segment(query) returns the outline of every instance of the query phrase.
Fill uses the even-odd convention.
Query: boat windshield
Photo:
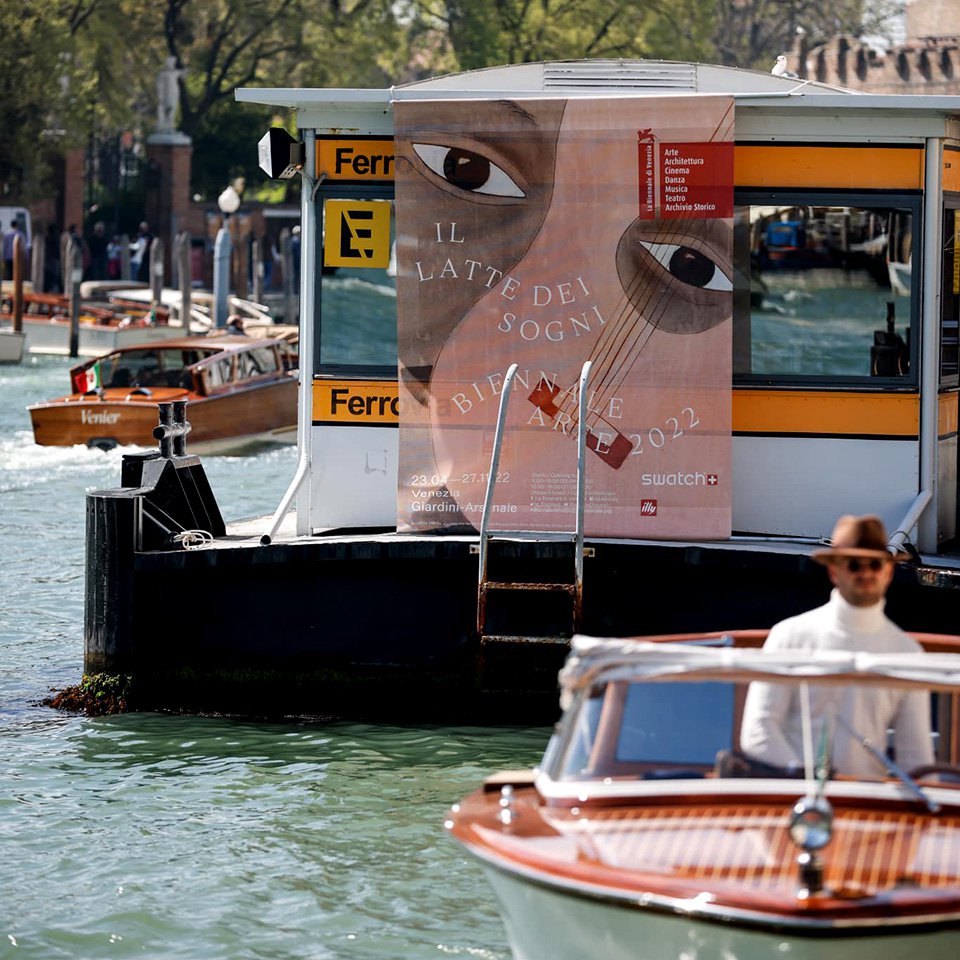
[[[713,777],[804,778],[803,765],[773,766],[746,755],[741,744],[743,709],[750,683],[739,680],[707,679],[661,681],[614,680],[581,689],[564,716],[543,768],[553,780],[662,779]],[[851,696],[851,686],[794,683],[791,687],[809,699],[811,761],[836,775],[852,775],[859,779],[903,778],[900,770],[886,761],[896,740],[893,730],[886,732],[887,743],[876,744],[860,730],[844,725],[841,705]],[[954,747],[936,731],[951,730],[957,711],[958,693],[920,691],[908,693],[908,697],[922,697],[931,718],[929,755],[918,762],[922,765],[951,758]],[[875,685],[856,685],[862,694],[876,698],[903,695],[902,691]],[[823,719],[826,714],[835,718],[825,735]]]
[[[632,683],[617,681],[587,690],[567,717],[567,749],[559,759],[559,779],[589,779],[653,773],[660,769],[675,775],[678,767],[688,768],[692,774],[700,775],[713,768],[718,753],[731,747],[735,722],[736,684],[721,681],[653,683]]]
[[[100,385],[105,388],[148,387],[188,387],[192,385],[189,374],[185,374],[184,368],[200,360],[203,354],[194,349],[172,349],[155,347],[119,352],[106,357],[97,364]]]

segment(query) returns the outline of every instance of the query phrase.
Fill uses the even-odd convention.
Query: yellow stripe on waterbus
[[[950,142],[945,145],[943,156],[942,187],[945,191],[960,192],[960,144]]]
[[[360,426],[383,426],[396,427],[399,421],[398,408],[398,382],[388,380],[340,380],[318,379],[313,381],[312,399],[313,403],[312,424],[317,425]]]
[[[777,145],[738,144],[735,148],[734,180],[737,187],[798,187],[919,190],[923,187],[924,151],[921,145],[908,144],[882,147],[867,145],[806,146],[792,143]]]
[[[897,393],[753,390],[740,388],[734,391],[732,411],[733,432],[739,434],[762,434],[822,436],[885,437],[915,440],[919,434],[919,395],[915,393]]]

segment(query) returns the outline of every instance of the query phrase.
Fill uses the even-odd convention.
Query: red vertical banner
[[[652,219],[656,216],[657,184],[658,167],[655,137],[650,130],[640,130],[638,134],[638,180],[640,185],[639,198],[639,218],[644,219]]]
[[[400,426],[399,529],[413,531],[471,530],[480,527],[504,374],[512,362],[518,365],[496,481],[490,529],[572,530],[574,525],[580,371],[591,361],[587,398],[586,533],[595,537],[720,538],[730,534],[733,101],[729,97],[517,101],[443,102],[395,104]]]

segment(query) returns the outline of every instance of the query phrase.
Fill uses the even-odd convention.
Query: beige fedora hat
[[[831,538],[831,547],[815,551],[810,556],[817,562],[825,564],[838,557],[875,557],[900,561],[910,559],[909,553],[892,551],[888,546],[888,538],[883,522],[878,516],[872,515],[857,516],[851,515],[843,515],[837,520]]]

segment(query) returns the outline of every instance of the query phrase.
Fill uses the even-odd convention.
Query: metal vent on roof
[[[651,89],[696,90],[696,68],[695,64],[634,61],[623,62],[607,61],[603,62],[584,62],[545,65],[543,79],[544,89]]]

